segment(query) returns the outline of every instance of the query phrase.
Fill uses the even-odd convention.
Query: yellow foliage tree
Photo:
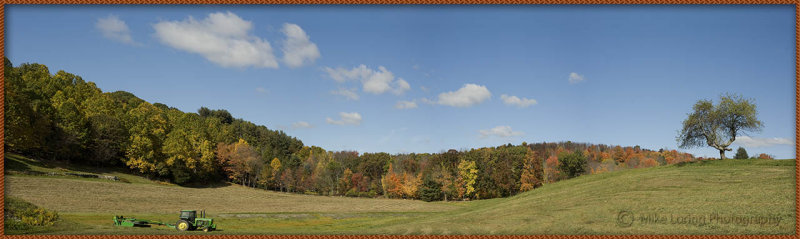
[[[459,197],[463,198],[466,197],[470,197],[475,191],[474,185],[475,185],[477,178],[478,172],[476,164],[474,161],[461,160],[458,166]]]
[[[280,170],[282,165],[280,160],[278,158],[274,158],[271,162],[270,164],[271,170],[271,176],[269,181],[273,184],[278,186],[280,179],[279,181]]]
[[[414,174],[403,173],[403,177],[402,190],[404,197],[409,198],[416,198],[418,190],[422,182],[422,174],[421,172],[416,176],[412,175]]]

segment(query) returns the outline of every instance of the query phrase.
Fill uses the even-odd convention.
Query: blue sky
[[[62,69],[94,82],[105,91],[125,90],[151,102],[160,102],[192,113],[202,106],[227,109],[236,117],[285,131],[309,144],[332,150],[357,150],[361,152],[438,152],[452,148],[465,149],[510,143],[567,141],[677,149],[675,137],[692,105],[699,99],[717,99],[724,91],[754,98],[764,130],[736,140],[734,147],[743,145],[751,154],[765,152],[781,158],[794,158],[795,146],[795,14],[792,6],[431,6],[42,6],[6,5],[6,55],[13,63],[36,62],[49,66],[52,73]],[[712,148],[683,150],[700,156],[719,156]]]

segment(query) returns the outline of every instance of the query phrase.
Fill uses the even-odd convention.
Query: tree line
[[[649,167],[698,160],[690,154],[671,150],[650,150],[640,148],[569,142],[523,144],[419,154],[360,153],[353,151],[329,151],[316,146],[306,146],[299,140],[284,133],[234,117],[224,109],[214,110],[203,107],[196,112],[184,112],[160,103],[150,103],[124,91],[104,92],[79,76],[62,71],[51,75],[47,67],[40,64],[22,64],[15,67],[5,58],[5,150],[35,157],[101,167],[120,166],[152,179],[166,180],[181,185],[197,185],[225,181],[251,187],[288,192],[359,197],[380,197],[418,199],[429,201],[498,198],[532,190],[544,184],[583,175],[633,168]]]
[[[246,139],[254,157],[288,159],[303,146],[303,142],[284,133],[232,117],[226,110],[210,110],[202,107],[197,113],[187,113],[160,103],[149,103],[126,91],[103,92],[92,82],[85,81],[79,76],[62,71],[51,75],[47,67],[40,64],[22,64],[16,67],[6,58],[4,64],[5,145],[6,150],[31,156],[97,166],[124,166],[139,174],[152,178],[164,179],[180,184],[213,182],[227,177],[217,156],[220,146],[230,145]]]

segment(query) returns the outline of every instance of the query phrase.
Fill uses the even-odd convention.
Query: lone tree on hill
[[[763,127],[762,122],[757,119],[757,113],[756,108],[751,99],[744,99],[741,95],[725,94],[720,97],[720,101],[718,105],[714,105],[712,101],[708,100],[700,100],[693,107],[694,112],[688,115],[687,119],[683,121],[683,127],[677,139],[680,148],[702,147],[707,145],[719,150],[721,159],[725,159],[725,151],[732,151],[728,146],[735,141],[736,137],[745,131],[756,132],[760,131]]]

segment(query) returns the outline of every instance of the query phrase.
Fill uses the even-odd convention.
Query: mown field
[[[59,176],[22,175],[21,171],[86,172],[91,170],[60,165],[49,165],[10,154],[6,159],[5,194],[60,213],[61,219],[56,225],[32,232],[48,234],[187,234],[164,228],[121,228],[112,225],[111,218],[116,215],[171,222],[176,221],[179,209],[206,209],[210,217],[214,217],[220,230],[211,234],[795,234],[795,160],[736,160],[710,161],[588,175],[547,185],[532,191],[508,198],[462,202],[426,202],[411,200],[332,197],[293,194],[267,191],[226,184],[203,188],[188,188],[151,181],[143,178],[110,170],[92,172],[117,176],[125,180],[117,181]],[[21,231],[7,231],[8,235],[26,233]]]

